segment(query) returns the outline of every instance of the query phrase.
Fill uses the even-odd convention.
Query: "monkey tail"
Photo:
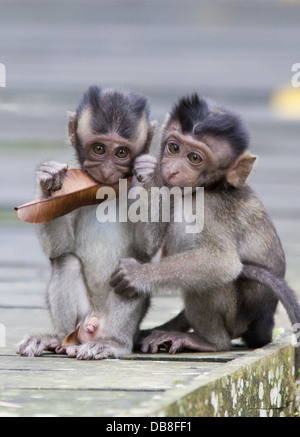
[[[294,292],[288,285],[285,279],[268,270],[266,268],[250,264],[245,264],[242,270],[241,277],[247,279],[256,281],[270,288],[274,292],[276,296],[281,302],[285,308],[292,324],[300,323],[300,306],[297,298]]]
[[[262,267],[254,265],[247,264],[242,268],[241,278],[245,278],[247,279],[256,281],[272,289],[276,296],[281,302],[285,308],[292,324],[293,325],[300,324],[300,305],[298,300],[294,292],[288,285],[285,279],[276,275],[276,274]],[[295,366],[298,378],[300,374],[300,348],[298,345],[295,349]]]

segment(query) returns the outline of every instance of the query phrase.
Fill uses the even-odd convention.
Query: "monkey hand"
[[[157,167],[158,163],[157,158],[152,156],[148,154],[144,154],[136,158],[135,162],[134,163],[134,167],[133,172],[137,178],[138,181],[143,183],[144,184],[149,184],[154,179],[155,171]]]
[[[44,196],[48,196],[52,194],[50,192],[58,190],[61,188],[65,174],[68,168],[67,164],[64,164],[53,161],[49,161],[42,164],[37,171],[36,174],[37,183],[38,183]]]
[[[111,278],[110,282],[110,286],[114,288],[114,290],[117,294],[122,295],[126,297],[133,297],[143,292],[147,292],[145,287],[146,277],[146,272],[147,264],[143,264],[139,263],[136,259],[132,258],[127,258],[125,259],[120,259],[118,268],[113,272]]]

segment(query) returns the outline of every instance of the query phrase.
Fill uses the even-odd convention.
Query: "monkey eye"
[[[126,148],[119,148],[115,153],[115,155],[119,158],[125,158],[127,157],[129,152],[128,151]]]
[[[195,153],[190,153],[189,155],[188,153],[188,158],[191,163],[196,164],[200,164],[203,160],[201,156],[199,154]]]
[[[97,144],[93,145],[93,151],[97,154],[101,155],[105,153],[105,147],[104,145],[99,143],[100,144]]]
[[[175,154],[177,154],[178,153],[180,148],[179,145],[178,145],[175,143],[169,143],[167,146],[170,153]]]

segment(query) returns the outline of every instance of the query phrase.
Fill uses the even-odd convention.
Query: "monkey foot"
[[[44,337],[40,336],[36,336],[30,335],[32,336],[27,336],[18,344],[16,353],[30,357],[41,356],[44,351],[51,351],[55,352],[56,350],[60,348],[60,344],[61,344],[59,339],[53,336]]]
[[[161,348],[166,349],[169,353],[173,354],[181,351],[184,349],[201,352],[215,351],[216,349],[213,345],[208,342],[195,334],[191,333],[187,333],[159,331],[153,331],[143,342],[142,346],[141,351],[145,353],[149,352],[152,353],[157,353]]]
[[[66,352],[69,357],[75,357],[79,360],[99,360],[109,358],[116,358],[127,353],[131,353],[131,349],[125,346],[119,345],[112,341],[112,342],[107,341],[102,343],[90,341],[82,345],[72,345],[67,347]]]

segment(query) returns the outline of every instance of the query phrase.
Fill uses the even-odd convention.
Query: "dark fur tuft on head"
[[[180,123],[183,133],[192,132],[194,125],[204,118],[208,115],[208,106],[206,100],[201,98],[195,93],[190,96],[186,97],[180,99],[178,103],[174,105],[171,111],[170,116],[173,121],[176,120]]]
[[[148,124],[150,112],[148,103],[146,98],[137,94],[131,93],[126,93],[116,90],[103,90],[96,86],[91,86],[83,96],[77,109],[77,120],[83,111],[88,105],[90,107],[93,115],[92,128],[95,133],[102,133],[115,132],[124,138],[128,139],[134,137],[138,123],[144,114]]]
[[[240,117],[226,109],[208,103],[206,99],[200,97],[195,93],[189,97],[185,97],[180,99],[178,104],[174,106],[170,114],[170,118],[167,125],[168,126],[174,122],[179,122],[183,133],[188,133],[193,134],[199,138],[209,135],[229,141],[236,156],[240,155],[244,151],[248,148],[249,142],[249,134],[243,122]]]

